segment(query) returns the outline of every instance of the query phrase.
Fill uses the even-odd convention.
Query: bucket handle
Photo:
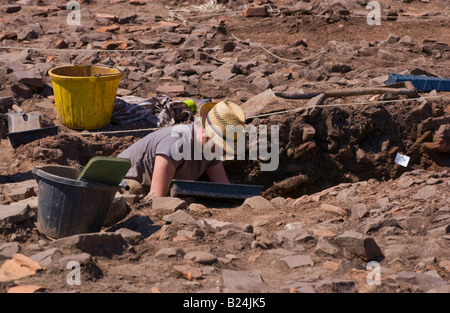
[[[109,73],[111,74],[94,74],[93,77],[100,78],[98,77],[102,77],[113,76],[118,75],[118,73],[113,73],[115,74]]]
[[[110,69],[116,70],[120,73],[100,74],[95,74],[92,76],[98,78],[103,77],[114,76],[119,74],[123,72],[121,71],[115,67],[113,66],[103,66]]]

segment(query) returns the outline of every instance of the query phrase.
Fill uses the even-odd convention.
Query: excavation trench
[[[264,185],[264,196],[270,199],[278,196],[295,198],[305,194],[310,194],[341,183],[363,181],[371,179],[386,180],[397,178],[406,171],[420,168],[424,169],[446,167],[450,165],[449,144],[449,125],[450,117],[443,114],[449,105],[444,102],[431,102],[412,100],[403,102],[379,105],[312,108],[298,113],[278,114],[252,121],[253,125],[279,126],[279,165],[276,171],[261,171],[261,161],[232,161],[225,166],[231,178],[242,183]],[[394,161],[398,153],[411,157],[407,167],[401,166]]]
[[[279,150],[276,170],[270,171],[262,171],[262,161],[253,159],[224,161],[225,168],[232,183],[259,185],[263,186],[263,195],[269,199],[280,196],[296,198],[305,194],[310,194],[341,183],[374,179],[382,181],[396,178],[405,172],[415,169],[437,169],[450,166],[450,136],[448,111],[450,106],[443,100],[431,102],[415,100],[362,106],[361,105],[312,108],[289,114],[284,113],[253,119],[250,123],[257,127],[266,125],[268,130],[268,148],[270,152],[271,126],[279,126]],[[13,157],[18,161],[16,171],[21,172],[31,171],[34,166],[42,164],[56,164],[82,167],[93,157],[98,155],[116,156],[128,146],[143,137],[146,133],[125,133],[121,135],[72,135],[63,130],[58,136],[50,137],[21,146],[14,150]],[[411,157],[407,167],[394,163],[397,153]],[[249,143],[247,139],[246,156],[249,156]],[[15,177],[10,177],[3,182],[13,182]]]

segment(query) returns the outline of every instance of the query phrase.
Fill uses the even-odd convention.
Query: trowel
[[[17,113],[8,113],[8,125],[10,133],[26,131],[30,130],[39,129],[42,127],[41,120],[41,116],[37,114],[30,113],[26,113],[18,106],[15,104],[11,107]]]
[[[56,135],[58,126],[42,127],[41,117],[39,114],[29,113],[24,112],[20,107],[15,104],[11,107],[16,113],[7,113],[8,131],[7,136],[9,139],[12,146],[23,144],[51,135]]]

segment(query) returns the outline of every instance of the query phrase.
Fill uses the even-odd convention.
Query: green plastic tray
[[[125,158],[103,157],[93,157],[87,164],[76,180],[94,182],[109,185],[118,186],[121,182],[131,166],[131,161]]]

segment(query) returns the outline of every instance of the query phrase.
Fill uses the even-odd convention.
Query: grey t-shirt
[[[209,161],[204,158],[193,157],[194,146],[193,141],[194,123],[187,125],[177,125],[160,129],[148,135],[135,143],[122,152],[118,157],[127,158],[131,161],[132,166],[124,178],[134,179],[144,186],[151,186],[154,163],[156,155],[162,155],[167,157],[174,165],[176,169],[174,179],[187,180],[195,180],[201,176],[208,167],[214,166],[220,163],[220,159],[214,159]],[[180,159],[185,147],[190,144],[192,152],[190,157],[185,156]]]

